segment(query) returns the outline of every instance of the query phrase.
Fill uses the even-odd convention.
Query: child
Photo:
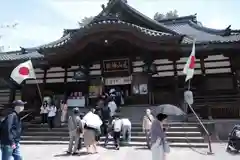
[[[120,138],[122,127],[122,121],[119,117],[119,115],[115,115],[113,121],[112,120],[113,132],[113,136],[116,149],[117,150],[119,150],[120,144]]]

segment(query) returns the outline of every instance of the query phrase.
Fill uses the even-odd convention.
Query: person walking
[[[113,121],[112,120],[113,135],[115,147],[116,150],[119,150],[120,148],[120,139],[122,128],[122,122],[120,118],[119,119],[119,115],[115,115]]]
[[[1,149],[2,153],[1,159],[4,160],[10,160],[12,156],[14,160],[22,160],[22,158],[20,150],[20,142],[22,130],[22,126],[19,114],[21,112],[24,110],[24,105],[27,103],[20,100],[17,100],[12,103],[12,105],[13,109],[7,115],[3,120],[1,123],[0,132]]]
[[[165,154],[171,151],[170,150],[168,143],[166,141],[166,135],[163,128],[163,125],[168,116],[164,114],[160,113],[156,116],[156,120],[154,120],[152,124],[150,134],[151,132],[151,144],[152,160],[166,160],[166,158]]]
[[[142,127],[143,131],[145,134],[147,145],[147,146],[150,150],[151,143],[150,145],[150,131],[152,123],[154,120],[154,118],[152,114],[151,115],[151,111],[150,109],[146,109],[146,113],[143,118],[143,122]]]
[[[124,142],[129,143],[131,139],[131,123],[129,119],[127,118],[123,118],[121,119],[122,123],[122,133]]]
[[[54,127],[54,120],[56,115],[57,109],[55,105],[53,103],[50,107],[49,105],[47,109],[48,113],[48,120],[49,128],[51,131]]]
[[[48,119],[47,120],[48,114],[48,110],[47,109],[49,106],[47,101],[44,101],[44,102],[41,107],[40,110],[41,119],[41,123],[42,125],[46,123],[47,123]]]
[[[68,122],[69,136],[70,137],[68,149],[67,153],[70,154],[76,155],[77,153],[78,146],[80,135],[83,131],[83,128],[80,116],[79,115],[79,110],[78,108],[74,108],[73,111],[73,115],[69,116]],[[73,147],[74,144],[74,149]],[[73,153],[72,151],[73,148]]]
[[[94,124],[99,122],[95,122],[96,119],[92,120],[92,118],[96,118],[97,116],[98,120],[96,121],[101,121],[102,124],[102,122],[100,118],[97,114],[93,114],[95,113],[95,109],[93,107],[83,118],[83,120],[85,124],[84,129],[84,136],[83,134],[84,141],[84,145],[85,145],[87,149],[87,153],[93,154],[91,153],[97,153],[97,143],[96,136],[97,138],[100,132],[100,129],[101,123],[97,128]],[[90,152],[90,147],[93,147],[93,152]],[[92,117],[91,119],[85,117]]]

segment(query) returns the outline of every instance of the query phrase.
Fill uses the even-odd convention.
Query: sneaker
[[[67,151],[66,150],[66,154],[71,155],[69,154],[73,154],[71,152]]]
[[[72,155],[79,155],[77,154],[79,153],[76,152],[72,153]]]

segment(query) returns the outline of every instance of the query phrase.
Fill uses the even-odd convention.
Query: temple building
[[[195,102],[194,106],[197,112],[203,117],[210,116],[220,118],[228,118],[239,117],[240,111],[239,94],[240,54],[240,30],[232,30],[230,26],[225,29],[220,30],[203,27],[197,20],[197,16],[193,15],[156,21],[144,15],[129,5],[126,1],[120,0],[111,0],[106,6],[102,6],[102,11],[88,24],[81,28],[64,30],[62,37],[55,41],[44,45],[30,48],[23,48],[19,51],[0,53],[0,73],[1,81],[0,100],[3,105],[17,98],[21,98],[28,102],[28,108],[39,108],[41,102],[36,83],[38,84],[41,91],[42,97],[51,96],[55,101],[66,100],[69,106],[78,106],[82,107],[91,106],[95,106],[97,97],[103,92],[109,92],[110,89],[116,89],[124,96],[124,105],[149,104],[153,105],[169,103],[181,106],[184,102],[183,97],[183,93],[186,89],[185,77],[182,72],[187,59],[191,52],[192,48],[193,39],[196,39],[196,65],[194,77],[191,82],[191,89],[194,93]],[[14,67],[28,59],[32,60],[35,70],[37,80],[27,80],[20,86],[13,83],[9,80],[9,76]]]

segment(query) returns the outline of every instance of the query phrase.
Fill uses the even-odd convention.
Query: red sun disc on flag
[[[22,67],[20,68],[19,69],[19,74],[25,76],[29,74],[29,69],[26,67]]]
[[[195,67],[195,57],[193,56],[190,57],[190,62],[189,67],[190,69],[194,69]]]

